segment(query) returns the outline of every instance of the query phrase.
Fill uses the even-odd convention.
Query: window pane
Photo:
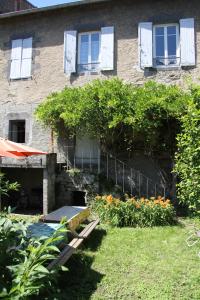
[[[170,35],[176,35],[176,26],[168,26],[167,29],[167,34]]]
[[[156,27],[155,30],[156,35],[164,35],[164,27]]]
[[[165,64],[165,60],[164,57],[165,56],[164,52],[165,54],[164,49],[164,36],[156,36],[156,65],[163,65]]]
[[[176,56],[176,35],[170,35],[172,36],[168,36],[168,57],[171,56]]]
[[[156,56],[163,56],[164,58],[164,36],[157,36],[156,39]]]
[[[87,35],[81,35],[80,48],[80,63],[83,64],[87,64],[88,62],[89,45],[89,36]]]
[[[100,45],[99,40],[99,33],[94,33],[96,34],[92,34],[91,37],[91,62],[98,62],[99,60],[99,49]]]

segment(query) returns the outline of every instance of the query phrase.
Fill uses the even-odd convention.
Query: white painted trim
[[[161,69],[169,69],[177,67],[181,66],[180,65],[180,33],[179,24],[175,23],[170,23],[168,24],[158,24],[153,26],[153,64],[154,68]],[[165,58],[168,58],[167,32],[167,27],[169,27],[170,26],[176,26],[176,57],[179,58],[179,62],[178,64],[170,65],[157,65],[154,63],[156,56],[156,36],[155,32],[156,28],[160,27],[164,27],[164,46]]]
[[[19,69],[20,67],[19,74],[21,74],[17,77],[12,78],[11,75],[11,65],[10,68],[10,80],[27,79],[32,77],[31,73],[32,71],[32,56],[33,42],[33,38],[31,37],[27,37],[29,38],[21,39],[13,39],[12,42],[12,46],[14,41],[19,40],[21,41],[21,57],[18,59],[19,61],[20,66]],[[30,75],[24,76],[22,76],[22,67],[23,57],[24,41],[30,39],[31,41],[31,57],[29,59],[31,60],[30,64],[31,62],[30,71]],[[13,47],[11,49],[11,63],[12,65],[12,61],[16,59],[12,59],[12,55]]]
[[[81,37],[84,35],[88,35],[89,39],[88,44],[89,42],[88,49],[89,47],[88,51],[89,49],[88,56],[88,64],[96,63],[100,63],[100,57],[101,41],[101,31],[91,31],[87,32],[82,32],[78,34],[78,65],[81,64],[80,60],[81,44]],[[98,61],[92,62],[91,59],[91,35],[94,34],[99,34],[99,57]]]

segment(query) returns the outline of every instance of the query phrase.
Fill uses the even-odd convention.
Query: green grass
[[[60,291],[56,291],[54,299],[84,299],[101,300],[114,299],[143,299],[170,300],[168,299],[183,300],[200,299],[200,259],[197,254],[200,250],[200,243],[196,246],[189,248],[186,243],[186,239],[192,227],[188,225],[193,222],[188,220],[185,226],[163,227],[139,229],[125,228],[122,229],[99,226],[90,237],[88,241],[84,243],[84,247],[73,256],[68,263],[69,271],[63,274],[59,280]],[[52,296],[47,299],[53,299]]]

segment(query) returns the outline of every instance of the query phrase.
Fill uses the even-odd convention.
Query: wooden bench
[[[99,223],[99,219],[98,219],[89,223],[83,230],[80,234],[77,234],[75,238],[60,252],[59,256],[48,265],[47,269],[50,270],[58,266],[61,266],[65,264],[76,250],[82,243],[91,233]]]

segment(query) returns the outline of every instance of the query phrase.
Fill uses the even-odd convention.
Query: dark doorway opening
[[[86,206],[86,204],[85,197],[86,193],[81,191],[73,191],[73,195],[72,199],[73,199],[72,205],[75,206],[84,206],[82,207]]]
[[[43,169],[31,168],[33,169],[19,168],[1,168],[1,172],[5,174],[7,179],[11,182],[17,182],[21,185],[18,191],[9,192],[9,195],[2,197],[2,203],[4,207],[10,207],[14,208],[14,213],[29,214],[41,214],[43,211]]]

